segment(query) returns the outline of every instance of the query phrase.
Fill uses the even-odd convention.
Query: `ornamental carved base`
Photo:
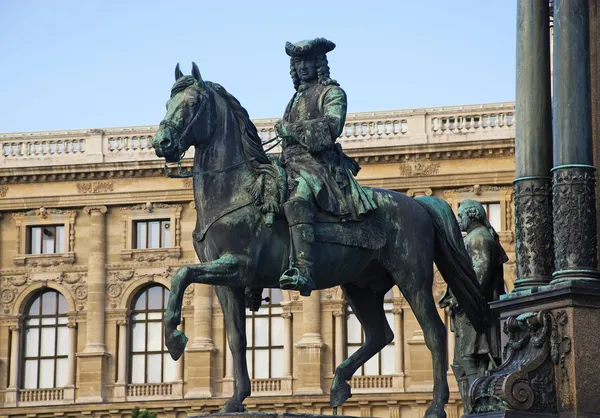
[[[554,372],[556,344],[555,339],[556,322],[549,310],[510,317],[505,323],[504,332],[509,336],[509,340],[505,347],[504,363],[485,376],[475,380],[470,389],[470,398],[473,414],[500,411],[514,411],[553,414],[557,413],[557,404]]]
[[[555,264],[554,283],[578,278],[600,279],[597,269],[597,230],[595,184],[595,168],[591,166],[576,165],[556,167],[553,172],[553,205]]]
[[[554,255],[553,246],[552,189],[551,177],[529,177],[515,180],[514,192],[515,208],[515,232],[517,271],[517,279],[514,286],[517,290],[540,286],[550,282],[553,269]]]

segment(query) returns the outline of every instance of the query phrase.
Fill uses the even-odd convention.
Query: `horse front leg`
[[[198,264],[187,265],[180,268],[174,273],[171,279],[171,287],[164,320],[165,334],[165,343],[172,358],[176,361],[182,355],[188,340],[183,331],[177,330],[177,326],[181,323],[181,310],[184,293],[187,287],[193,283],[198,283],[210,285],[243,286],[242,282],[244,266],[246,265],[241,258],[230,254],[226,254],[218,259],[211,262]]]
[[[245,412],[243,402],[251,393],[251,382],[249,377],[246,359],[246,350],[247,344],[246,331],[245,293],[244,288],[238,287],[225,287],[217,286],[216,291],[224,316],[227,337],[229,348],[232,354],[234,370],[234,391],[233,395],[225,404],[220,412]]]

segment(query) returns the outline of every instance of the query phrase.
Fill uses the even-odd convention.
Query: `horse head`
[[[210,138],[212,134],[211,112],[213,99],[212,89],[205,83],[196,64],[192,62],[192,75],[186,76],[182,73],[178,63],[175,69],[175,82],[171,89],[171,95],[166,104],[166,115],[160,123],[159,128],[152,142],[157,156],[165,158],[166,162],[179,162],[190,146],[202,147]]]

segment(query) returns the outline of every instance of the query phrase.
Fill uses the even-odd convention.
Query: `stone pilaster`
[[[118,332],[119,332],[118,358],[117,380],[115,384],[115,389],[114,396],[115,400],[126,400],[127,372],[128,362],[127,347],[128,325],[127,314],[125,318],[117,320]]]
[[[77,322],[71,318],[67,324],[69,331],[69,340],[68,363],[68,376],[64,395],[64,399],[67,399],[73,401],[75,400],[75,389],[76,377],[77,357],[76,359],[77,351]]]
[[[296,345],[298,352],[298,370],[297,374],[298,382],[298,387],[295,393],[309,395],[319,395],[324,393],[322,384],[323,380],[323,368],[322,361],[324,345],[321,335],[321,308],[320,291],[313,291],[309,297],[302,297],[303,306],[302,315],[303,335],[300,341]]]
[[[283,377],[292,377],[292,347],[293,343],[292,322],[292,313],[284,311],[282,315],[284,323],[284,340],[283,355],[284,359],[283,370]]]
[[[87,282],[88,288],[88,293],[86,315],[86,344],[83,352],[77,354],[80,359],[80,375],[79,390],[77,402],[102,402],[106,400],[105,392],[108,381],[108,355],[105,343],[105,309],[106,275],[105,265],[106,251],[106,225],[105,215],[107,211],[106,206],[92,206],[83,208],[84,213],[90,215],[90,227],[87,239],[89,249]]]
[[[593,153],[591,111],[589,16],[588,2],[584,0],[554,0],[554,137],[553,202],[555,262],[555,269],[552,284],[575,280],[600,280],[600,275],[597,270],[597,233],[595,179],[595,168],[593,164]]]
[[[333,311],[333,315],[335,319],[335,354],[334,373],[336,367],[344,361],[345,357],[345,344],[346,346],[345,337],[345,324],[347,316],[346,307],[344,304],[342,304]]]
[[[9,385],[5,394],[5,407],[17,406],[19,382],[20,356],[20,326],[18,322],[9,326],[9,330],[11,331],[11,349],[10,366]]]
[[[405,380],[404,382],[405,375],[404,352],[404,311],[401,303],[397,303],[395,302],[392,310],[394,317],[394,341],[395,373],[396,375],[394,385],[394,389],[405,389]]]
[[[516,119],[515,157],[516,177],[514,184],[516,251],[517,276],[514,291],[532,290],[550,282],[553,266],[551,181],[550,172],[552,165],[552,131],[550,61],[549,14],[548,0],[520,0],[518,4],[517,19]]]
[[[217,350],[213,342],[212,335],[212,312],[213,290],[211,286],[205,285],[194,285],[194,314],[193,318],[194,324],[194,337],[186,351],[187,355],[188,385],[188,390],[184,397],[189,398],[208,398],[213,396],[214,392],[214,381],[217,376],[213,367]],[[182,358],[177,361],[181,362]]]

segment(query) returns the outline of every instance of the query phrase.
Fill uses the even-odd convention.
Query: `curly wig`
[[[317,71],[318,83],[322,85],[340,85],[337,81],[330,78],[330,70],[327,58],[325,54],[320,54],[315,56],[316,62]],[[294,63],[294,59],[293,56],[290,60],[290,73],[294,86],[295,90],[298,90],[301,84],[300,79],[296,71]]]

